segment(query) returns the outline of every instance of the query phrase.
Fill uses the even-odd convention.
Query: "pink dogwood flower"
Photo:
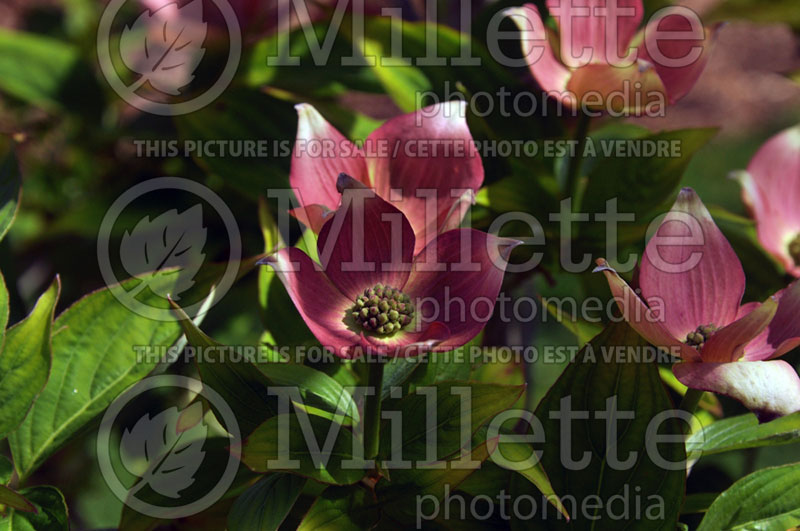
[[[660,110],[666,102],[673,103],[685,96],[693,87],[706,65],[712,45],[714,31],[704,29],[698,18],[686,8],[672,8],[651,21],[644,29],[638,30],[645,12],[641,0],[547,0],[546,6],[558,25],[558,33],[546,27],[536,6],[531,4],[506,10],[522,32],[523,51],[532,74],[543,90],[564,104],[574,108],[583,105],[590,109],[603,109],[638,114],[652,107]]]
[[[743,200],[748,206],[756,221],[758,238],[765,249],[776,258],[791,275],[800,278],[800,186],[800,125],[782,132],[765,143],[756,154],[745,172],[737,172],[733,175],[741,182]]]
[[[273,267],[309,328],[322,345],[344,358],[354,358],[365,352],[391,356],[409,356],[428,351],[445,351],[464,345],[478,334],[492,313],[503,279],[508,255],[518,242],[471,229],[455,229],[437,235],[420,254],[414,254],[416,238],[410,222],[402,212],[361,183],[346,175],[341,175],[336,182],[343,197],[341,206],[325,223],[318,237],[319,264],[297,248],[285,248],[262,261]]]
[[[435,105],[389,120],[369,135],[362,148],[353,144],[323,118],[315,108],[307,104],[297,105],[299,122],[290,175],[290,184],[296,191],[301,208],[292,210],[292,214],[317,233],[321,230],[327,213],[338,208],[340,197],[336,187],[336,176],[345,173],[376,191],[379,196],[392,202],[408,219],[416,237],[415,253],[419,251],[441,232],[459,226],[484,178],[484,169],[465,119],[466,103],[454,101]]]
[[[764,420],[800,411],[800,379],[791,365],[777,358],[800,345],[800,283],[795,283],[762,303],[741,304],[745,288],[745,277],[740,261],[703,204],[693,190],[685,188],[647,245],[639,271],[640,296],[601,258],[596,271],[604,272],[614,296],[627,322],[644,338],[657,347],[670,348],[683,359],[672,368],[677,379],[690,388],[720,393],[738,400]]]

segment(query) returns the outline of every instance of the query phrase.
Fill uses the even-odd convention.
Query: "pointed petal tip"
[[[741,184],[747,182],[751,177],[749,173],[745,170],[735,170],[728,173],[727,178],[730,180],[736,181]]]
[[[707,213],[707,210],[704,204],[694,189],[690,187],[685,187],[680,190],[673,208],[675,210],[691,214],[700,218],[706,217]]]
[[[489,234],[489,241],[493,243],[502,259],[507,262],[511,254],[515,248],[524,243],[525,242],[511,238],[502,237]]]
[[[598,258],[596,261],[596,266],[591,273],[606,272],[617,273],[607,262],[604,258]]]
[[[344,193],[345,190],[352,189],[360,189],[365,188],[364,184],[359,181],[351,176],[345,173],[340,173],[337,178],[336,185],[337,189],[340,194]]]
[[[255,264],[257,266],[272,266],[277,263],[279,259],[277,255],[280,250],[276,250],[276,251],[258,260]]]
[[[639,59],[637,60],[638,66],[638,71],[642,74],[647,72],[655,68],[654,64],[651,62],[643,59]]]

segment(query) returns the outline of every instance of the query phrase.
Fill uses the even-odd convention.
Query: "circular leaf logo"
[[[174,116],[194,112],[213,102],[228,87],[236,72],[241,56],[242,39],[238,20],[232,6],[225,0],[211,0],[211,5],[218,10],[227,28],[228,48],[224,66],[213,84],[190,99],[172,102],[168,99],[184,96],[195,79],[198,70],[207,54],[208,23],[204,19],[204,0],[193,0],[181,5],[178,1],[144,9],[133,22],[124,26],[118,39],[112,39],[112,26],[127,0],[111,0],[102,15],[98,29],[97,50],[100,65],[104,76],[116,93],[129,104],[145,112],[159,115]]]

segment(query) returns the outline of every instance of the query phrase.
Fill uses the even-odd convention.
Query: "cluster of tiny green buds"
[[[685,343],[694,347],[698,350],[702,348],[704,344],[718,329],[715,325],[711,324],[699,326],[696,330],[687,334]]]
[[[789,254],[792,258],[797,266],[800,266],[800,233],[789,243],[788,250]]]
[[[354,320],[365,330],[382,335],[392,334],[400,330],[412,321],[415,310],[410,298],[399,290],[379,283],[372,288],[365,289],[362,295],[359,295],[350,311]]]

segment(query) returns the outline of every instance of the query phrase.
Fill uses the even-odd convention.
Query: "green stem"
[[[573,211],[578,211],[579,207],[578,201],[579,191],[579,183],[580,173],[584,157],[584,152],[591,122],[591,117],[585,113],[581,113],[579,117],[574,139],[577,141],[576,150],[573,157],[569,159],[568,163],[565,192],[573,201]]]
[[[681,402],[679,407],[683,410],[693,414],[697,408],[698,405],[704,393],[704,391],[693,389],[688,389],[684,396]]]
[[[679,408],[693,415],[704,395],[704,391],[688,388],[680,403]],[[685,432],[688,435],[691,431],[692,427],[687,425]]]
[[[384,361],[378,357],[371,360],[367,360],[368,366],[368,388],[375,393],[366,397],[364,414],[365,432],[364,430],[365,459],[373,459],[378,455],[380,435],[381,409],[381,396],[384,368]]]

